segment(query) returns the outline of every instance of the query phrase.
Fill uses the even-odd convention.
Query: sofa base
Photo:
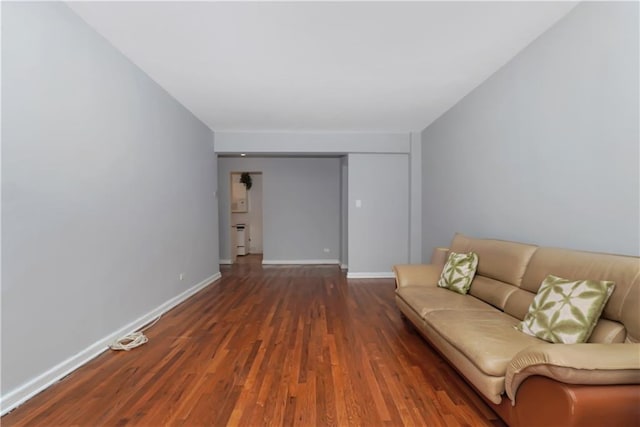
[[[519,387],[515,407],[507,397],[498,405],[484,400],[505,422],[514,427],[560,426],[564,427],[591,426],[635,426],[640,425],[640,388],[636,385],[577,385],[562,383],[546,377],[538,376],[531,376]]]

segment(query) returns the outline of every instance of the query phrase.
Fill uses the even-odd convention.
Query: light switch
[[[362,206],[362,201],[360,200],[355,200],[355,205],[357,208],[361,208]]]

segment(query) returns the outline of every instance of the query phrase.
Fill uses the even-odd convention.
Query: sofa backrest
[[[468,237],[461,234],[455,234],[449,250],[458,253],[466,253],[472,251],[478,255],[478,264],[477,271],[469,291],[470,294],[504,311],[509,296],[520,288],[527,266],[537,247],[533,245],[490,239],[477,239]]]
[[[521,288],[533,293],[537,292],[542,281],[549,274],[573,280],[587,279],[592,280],[607,280],[615,282],[615,288],[604,309],[599,323],[588,342],[640,342],[640,258],[636,257],[553,248],[540,247],[536,252],[530,262],[522,282]],[[521,313],[522,307],[516,309]]]
[[[543,280],[550,274],[569,279],[609,280],[615,282],[616,286],[588,342],[605,343],[640,342],[640,258],[636,257],[543,247],[499,240],[470,238],[456,233],[450,247],[451,251],[462,253],[473,251],[478,254],[478,270],[468,293],[519,319],[523,319]]]

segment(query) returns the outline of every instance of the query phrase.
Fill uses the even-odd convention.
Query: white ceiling
[[[423,129],[488,77],[575,6],[572,2],[252,2],[73,2],[68,5],[108,40],[213,130],[372,131],[410,131]]]

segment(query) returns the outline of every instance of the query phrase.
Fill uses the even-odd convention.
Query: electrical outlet
[[[180,273],[178,277],[180,281],[182,281],[184,277],[184,273]]]
[[[329,248],[325,248],[322,250],[326,253],[330,253],[330,249]]]

